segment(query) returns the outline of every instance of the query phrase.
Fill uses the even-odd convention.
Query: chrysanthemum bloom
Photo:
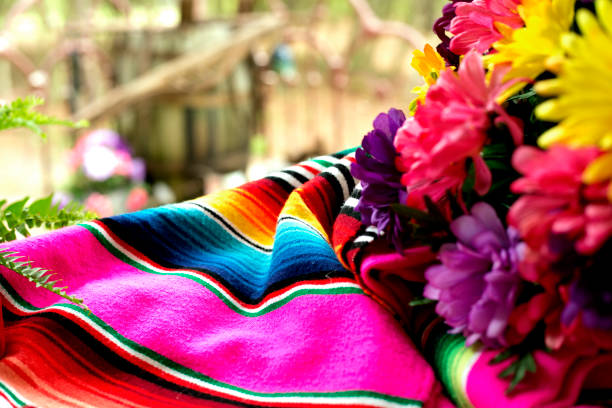
[[[612,206],[606,198],[607,184],[601,183],[586,186],[580,177],[587,166],[601,155],[601,151],[596,148],[571,149],[557,145],[545,151],[530,146],[521,146],[515,152],[512,159],[514,168],[524,176],[511,184],[511,191],[522,195],[511,207],[508,216],[509,223],[518,229],[522,238],[531,250],[556,260],[567,251],[572,249],[583,255],[593,255],[612,235]]]
[[[356,162],[351,167],[351,174],[362,182],[363,189],[362,194],[356,209],[361,215],[361,219],[364,224],[376,226],[379,231],[390,233],[393,241],[397,248],[402,247],[400,238],[402,227],[399,217],[391,210],[390,205],[404,201],[406,193],[400,180],[401,174],[394,165],[397,154],[393,143],[397,132],[406,119],[402,111],[391,108],[387,114],[382,113],[377,116],[373,123],[374,129],[363,138],[362,145],[356,152]]]
[[[539,105],[535,111],[538,118],[560,123],[540,136],[538,143],[544,147],[559,143],[575,146],[597,146],[604,150],[612,150],[612,0],[596,0],[595,5],[600,22],[589,10],[579,9],[575,18],[582,35],[571,33],[563,37],[563,46],[569,56],[564,60],[557,78],[539,82],[535,86],[536,91],[545,96],[558,96]],[[612,151],[595,160],[583,173],[583,180],[589,184],[612,180]],[[608,193],[608,198],[612,203],[612,185]]]
[[[498,115],[494,123],[503,123],[507,125],[517,145],[522,143],[522,129],[520,120],[509,116],[495,99],[510,86],[512,82],[501,82],[509,67],[496,67],[486,79],[480,55],[475,52],[469,52],[464,58],[457,72],[448,68],[440,73],[440,77],[435,84],[430,87],[424,104],[418,106],[414,117],[408,119],[395,138],[395,145],[401,156],[397,158],[397,168],[404,172],[402,182],[407,188],[408,195],[407,204],[419,208],[424,208],[423,198],[426,194],[435,201],[445,195],[447,190],[456,193],[461,186],[466,175],[466,159],[471,158],[476,168],[475,190],[480,194],[485,194],[491,186],[491,174],[480,154],[483,146],[488,140],[487,130],[492,126],[491,115]]]
[[[523,26],[523,21],[516,10],[520,0],[475,0],[471,3],[465,3],[457,4],[455,10],[456,17],[452,19],[449,30],[453,35],[450,42],[450,50],[456,54],[463,55],[473,49],[482,54],[489,50],[492,44],[504,37],[499,31],[498,27],[502,26],[508,29],[515,29]]]
[[[459,56],[451,51],[450,50],[450,43],[451,39],[447,33],[449,32],[452,19],[456,16],[455,11],[456,5],[463,2],[468,3],[473,0],[449,0],[452,2],[444,5],[442,12],[443,15],[434,22],[433,29],[435,34],[437,35],[441,42],[436,48],[437,52],[443,57],[449,66],[459,66]]]
[[[441,71],[445,69],[446,65],[444,60],[433,48],[430,44],[426,44],[423,51],[414,50],[411,65],[423,78],[426,84],[412,88],[412,92],[417,94],[418,96],[410,105],[410,110],[413,114],[418,104],[424,102],[426,94],[430,86],[434,84],[438,78]]]
[[[522,245],[519,241],[517,232],[512,228],[505,230],[494,209],[488,204],[482,202],[472,206],[471,215],[462,215],[451,223],[451,230],[458,240],[457,244],[444,244],[439,253],[440,264],[428,268],[425,274],[427,282],[423,296],[437,301],[436,312],[443,317],[454,333],[463,333],[466,337],[466,344],[470,345],[479,340],[486,346],[496,348],[507,344],[504,336],[509,317],[514,307],[517,298],[520,280],[518,267],[522,254]]]
[[[506,78],[529,78],[534,79],[546,70],[557,72],[564,55],[564,51],[561,45],[561,39],[563,35],[569,32],[573,21],[575,0],[523,0],[517,8],[519,15],[523,21],[525,26],[513,30],[502,25],[496,26],[504,38],[494,43],[493,47],[496,51],[486,56],[485,60],[489,65],[512,64],[512,69]],[[518,91],[519,87],[515,87],[511,91]]]

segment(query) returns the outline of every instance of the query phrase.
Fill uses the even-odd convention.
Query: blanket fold
[[[328,407],[452,407],[448,395],[460,406],[494,406],[494,400],[474,391],[496,376],[485,364],[486,352],[462,346],[460,337],[447,335],[433,315],[404,309],[401,298],[410,291],[410,268],[372,245],[377,232],[363,226],[353,209],[360,192],[349,170],[353,152],[346,152],[315,158],[241,187],[178,204],[98,220],[4,245],[57,274],[72,294],[85,300],[87,311],[33,285],[10,270],[0,270],[6,352],[0,360],[0,395],[13,407]],[[570,364],[595,391],[607,387],[587,375],[611,362],[592,363],[578,356]],[[385,293],[376,286],[381,279],[397,280],[397,290]],[[564,402],[576,396],[575,388],[563,382]],[[542,400],[526,398],[522,407]]]

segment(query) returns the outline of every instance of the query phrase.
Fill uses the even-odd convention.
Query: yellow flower
[[[517,11],[525,23],[524,27],[513,30],[507,26],[497,25],[498,30],[505,37],[492,45],[497,52],[485,56],[485,62],[490,65],[512,64],[512,69],[505,79],[520,78],[535,78],[546,70],[556,72],[563,58],[564,52],[561,43],[561,37],[569,31],[573,20],[575,0],[523,0],[521,5],[517,6]],[[523,85],[513,88],[514,92],[518,91]]]
[[[445,61],[429,43],[424,46],[424,51],[414,50],[411,65],[424,79],[428,85],[433,85],[439,76],[440,71],[445,68]]]
[[[577,11],[576,21],[582,35],[570,33],[563,36],[563,47],[568,56],[562,63],[557,78],[539,82],[534,86],[537,92],[545,96],[557,96],[557,98],[546,101],[537,107],[535,112],[537,117],[543,120],[559,122],[556,126],[541,135],[538,140],[539,146],[546,147],[558,143],[574,146],[596,146],[609,152],[592,163],[583,174],[583,178],[586,183],[594,183],[612,179],[612,0],[596,0],[595,5],[598,18],[585,8]],[[612,190],[609,194],[612,202]]]
[[[425,80],[425,85],[414,87],[411,91],[419,96],[410,104],[410,111],[413,113],[419,102],[424,102],[426,94],[430,86],[434,84],[439,76],[440,72],[445,69],[445,61],[430,44],[426,44],[423,51],[415,50],[412,57],[411,65]]]

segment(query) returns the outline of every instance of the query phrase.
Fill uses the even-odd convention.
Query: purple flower
[[[612,240],[610,240],[592,257],[587,258],[587,264],[580,269],[580,276],[571,286],[569,292],[569,300],[561,314],[561,320],[564,325],[569,327],[580,313],[583,326],[593,329],[612,330],[612,276],[609,271],[612,260]]]
[[[140,158],[135,158],[131,160],[130,177],[132,181],[140,183],[144,182],[146,177],[146,165],[144,160]]]
[[[399,217],[390,208],[391,204],[403,202],[406,196],[405,188],[401,184],[401,174],[395,166],[395,159],[398,155],[393,144],[395,135],[406,119],[404,112],[391,108],[387,114],[382,113],[377,116],[373,123],[374,129],[363,138],[362,145],[356,152],[356,162],[351,167],[351,174],[362,182],[363,189],[362,194],[356,209],[361,214],[362,222],[367,225],[374,225],[381,231],[390,233],[392,241],[397,249],[401,249],[401,233],[402,227]]]
[[[116,132],[110,129],[97,129],[90,132],[86,137],[86,146],[104,146],[114,150],[123,151],[128,152],[126,153],[131,154],[131,149],[128,144],[124,142],[120,135]]]
[[[524,244],[519,242],[517,231],[511,227],[505,230],[494,209],[482,201],[471,208],[471,215],[460,216],[451,223],[451,230],[458,239],[458,243],[442,245],[438,257],[442,263],[431,267],[425,273],[427,283],[424,293],[425,297],[438,301],[436,311],[452,328],[451,332],[464,334],[468,346],[479,340],[487,347],[495,348],[506,345],[504,333],[518,294],[520,279],[517,267],[522,256]]]
[[[451,39],[447,34],[450,28],[451,22],[456,15],[455,13],[456,3],[463,2],[472,2],[472,0],[451,0],[451,3],[445,4],[442,11],[443,13],[442,17],[438,18],[433,25],[433,29],[435,33],[441,41],[441,42],[436,48],[438,52],[446,61],[448,66],[449,65],[457,67],[459,64],[459,56],[450,51],[450,43]]]

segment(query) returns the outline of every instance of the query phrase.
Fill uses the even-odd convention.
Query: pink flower
[[[514,193],[523,194],[512,206],[508,215],[509,223],[517,228],[528,246],[542,255],[555,259],[570,246],[582,255],[593,255],[612,235],[612,206],[607,199],[606,194],[607,185],[603,183],[588,185],[583,184],[581,177],[586,167],[595,159],[601,155],[601,151],[596,148],[571,149],[561,146],[555,146],[545,152],[534,147],[522,146],[517,149],[513,157],[514,168],[524,176],[512,184],[511,188]]]
[[[423,198],[426,194],[436,201],[443,196],[447,190],[457,194],[466,176],[466,159],[472,158],[476,171],[475,190],[483,196],[491,186],[491,174],[480,154],[482,147],[489,141],[487,132],[491,125],[491,114],[498,114],[494,123],[506,123],[517,145],[522,143],[522,126],[520,120],[509,116],[496,101],[497,97],[515,82],[502,83],[502,79],[509,67],[500,66],[495,68],[487,81],[480,56],[475,52],[469,52],[465,57],[457,72],[448,69],[442,72],[436,83],[430,87],[424,104],[418,107],[413,117],[407,120],[396,136],[394,144],[400,154],[396,163],[397,168],[405,173],[402,177],[402,182],[408,189],[408,204],[423,209]]]
[[[112,216],[114,212],[112,203],[109,197],[100,193],[94,192],[88,196],[84,204],[86,209],[95,213],[100,217],[107,217]]]
[[[139,211],[144,208],[147,204],[149,197],[149,195],[146,189],[142,187],[134,187],[130,192],[127,198],[126,207],[129,212]]]
[[[463,55],[473,49],[482,54],[489,50],[493,43],[503,38],[495,25],[502,24],[512,28],[518,28],[524,25],[523,21],[517,13],[517,7],[520,3],[520,0],[475,0],[470,3],[458,3],[455,10],[456,15],[451,22],[450,32],[455,35],[451,38],[450,47],[452,52],[459,55]]]

